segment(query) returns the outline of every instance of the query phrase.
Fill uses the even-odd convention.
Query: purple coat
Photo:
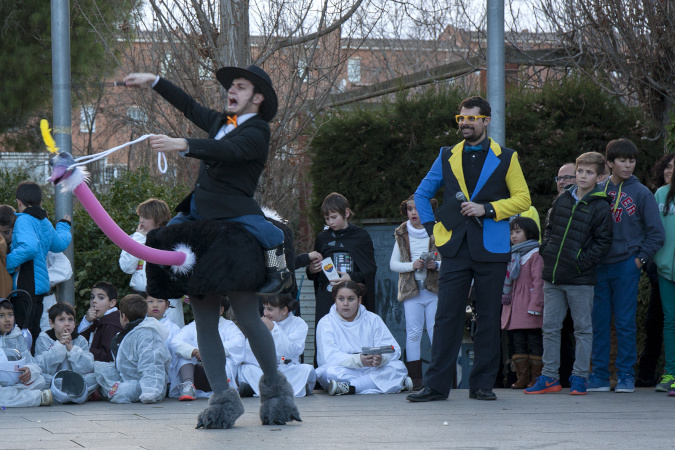
[[[519,276],[513,283],[512,296],[512,301],[510,305],[502,305],[501,325],[502,329],[511,330],[542,328],[543,320],[543,315],[537,315],[529,314],[528,310],[536,311],[543,314],[544,301],[542,271],[543,267],[543,259],[536,251],[521,268]]]

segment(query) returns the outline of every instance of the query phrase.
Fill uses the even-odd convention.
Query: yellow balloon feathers
[[[40,127],[43,140],[49,152],[54,154],[58,153],[59,148],[57,148],[54,140],[51,134],[51,130],[49,127],[48,121],[46,119],[42,119],[40,123]]]

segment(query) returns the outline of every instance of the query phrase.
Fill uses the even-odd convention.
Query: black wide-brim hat
[[[278,108],[278,99],[270,77],[262,68],[254,65],[250,65],[246,68],[232,67],[225,67],[220,69],[215,73],[218,80],[225,89],[229,89],[236,78],[244,78],[252,82],[259,92],[264,96],[264,100],[260,107],[259,113],[264,120],[268,122],[275,116]]]

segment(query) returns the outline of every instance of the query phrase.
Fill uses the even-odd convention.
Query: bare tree
[[[651,116],[662,124],[662,129],[668,122],[675,95],[675,0],[539,0],[538,16],[558,34],[560,41],[572,52],[586,56],[584,65],[578,67],[585,75],[595,80],[611,92],[627,99],[639,102]]]
[[[268,162],[258,194],[260,203],[273,208],[287,218],[298,218],[298,197],[308,192],[301,179],[306,163],[305,149],[311,137],[312,124],[330,94],[337,89],[337,82],[346,62],[382,15],[382,8],[372,0],[276,0],[272,1],[220,0],[148,0],[149,7],[144,11],[139,11],[126,38],[126,46],[117,53],[121,72],[146,71],[157,73],[175,82],[201,103],[214,109],[221,109],[226,99],[226,91],[215,82],[214,72],[222,66],[245,66],[251,63],[261,66],[270,74],[279,97],[279,112],[271,125],[272,137]],[[204,136],[203,131],[197,129],[161,99],[145,90],[122,90],[108,96],[103,105],[109,127],[126,139],[131,128],[176,136]],[[191,183],[196,175],[196,166],[170,161],[177,168],[176,179]],[[148,150],[134,150],[134,155],[148,161],[152,157]],[[353,46],[343,44],[343,36],[354,36]],[[134,121],[129,118],[131,106],[137,108]]]

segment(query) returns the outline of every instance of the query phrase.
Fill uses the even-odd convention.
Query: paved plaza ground
[[[315,391],[314,395],[296,400],[304,422],[281,426],[262,426],[258,417],[259,399],[244,398],[245,413],[231,430],[195,430],[196,416],[206,405],[206,400],[185,403],[169,398],[158,404],[117,405],[106,402],[93,402],[80,405],[55,405],[48,407],[9,409],[0,413],[0,449],[133,448],[160,449],[172,448],[183,449],[240,448],[255,449],[278,448],[391,448],[414,449],[459,448],[619,448],[650,449],[675,447],[675,398],[643,388],[631,394],[591,393],[585,396],[570,396],[565,392],[542,395],[525,395],[521,391],[495,390],[499,400],[492,402],[469,400],[467,390],[454,390],[448,400],[429,403],[407,403],[404,394],[330,397],[323,391]]]

